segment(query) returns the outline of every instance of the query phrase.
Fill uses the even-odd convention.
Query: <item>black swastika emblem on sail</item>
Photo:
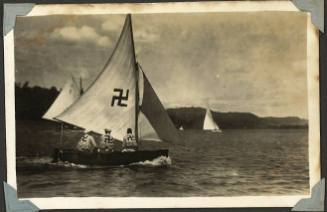
[[[111,105],[112,107],[115,106],[115,102],[116,104],[116,106],[125,107],[127,107],[127,103],[129,94],[129,90],[127,89],[125,94],[124,95],[124,90],[119,88],[114,88],[114,92],[118,94],[116,96],[115,94],[112,98]]]

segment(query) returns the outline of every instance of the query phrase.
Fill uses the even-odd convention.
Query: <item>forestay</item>
[[[81,85],[77,83],[73,77],[71,77],[66,83],[58,96],[48,110],[43,116],[42,118],[45,119],[51,120],[53,121],[55,117],[62,113],[65,109],[74,103],[80,96],[82,90]]]
[[[103,128],[110,128],[114,138],[121,140],[126,133],[126,128],[132,128],[134,133],[135,125],[135,107],[136,103],[135,92],[135,74],[136,62],[135,62],[131,23],[130,16],[127,16],[123,29],[116,46],[111,56],[105,65],[101,73],[94,82],[76,102],[60,115],[56,117],[56,119],[99,133],[103,133]]]

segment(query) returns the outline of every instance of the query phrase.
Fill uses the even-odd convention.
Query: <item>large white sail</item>
[[[124,136],[127,128],[132,128],[134,133],[142,140],[164,141],[171,142],[177,140],[177,132],[168,115],[145,75],[143,71],[139,69],[135,59],[131,20],[130,15],[128,15],[116,47],[111,57],[106,64],[103,70],[93,83],[77,101],[56,118],[57,119],[95,132],[102,133],[104,128],[111,128],[113,137],[121,141]]]
[[[135,89],[136,85],[135,76],[136,70],[132,32],[130,16],[127,16],[123,29],[116,46],[112,54],[101,73],[92,84],[78,100],[65,111],[55,118],[59,120],[96,132],[103,133],[103,128],[110,128],[112,131],[112,135],[117,139],[121,140],[126,133],[126,128],[132,128],[134,133],[135,127],[135,112],[136,100]]]
[[[81,85],[77,83],[73,77],[67,81],[62,90],[51,106],[43,116],[42,118],[50,120],[54,120],[54,118],[60,114],[67,108],[77,100],[80,96],[82,90]]]
[[[221,132],[220,128],[218,126],[214,121],[212,115],[212,114],[209,108],[207,108],[205,117],[203,127],[204,130],[210,130],[214,131]]]

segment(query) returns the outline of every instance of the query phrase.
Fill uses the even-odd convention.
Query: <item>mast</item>
[[[82,84],[82,77],[80,77],[80,94],[81,96],[84,92]]]
[[[132,35],[131,36],[132,40],[132,44],[133,56],[135,68],[135,123],[134,127],[135,133],[136,142],[137,144],[139,140],[138,129],[138,123],[139,105],[139,73],[138,64],[136,60],[135,49],[133,32],[133,28],[132,23],[131,14],[128,14],[128,17],[130,21],[130,25],[129,23],[131,29],[130,30]]]
[[[60,132],[61,130],[60,135],[60,144],[63,145],[63,122],[61,122],[61,127]]]
[[[135,90],[136,88],[135,95],[136,95],[135,100],[135,133],[136,143],[138,144],[139,139],[138,130],[138,123],[139,107],[139,71],[137,63],[135,64],[136,66],[135,73],[136,77],[135,75],[136,82],[134,83],[136,83]]]

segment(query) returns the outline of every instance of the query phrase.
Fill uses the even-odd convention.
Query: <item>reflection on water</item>
[[[20,197],[84,196],[149,196],[153,197],[162,196],[222,196],[261,195],[265,194],[274,195],[308,194],[309,189],[308,152],[307,143],[308,131],[301,129],[285,130],[226,130],[221,134],[199,131],[181,131],[181,142],[170,145],[170,158],[159,158],[154,161],[148,161],[122,167],[90,167],[79,164],[49,164],[52,158],[40,157],[34,159],[21,157],[17,158],[17,167],[18,193]]]

